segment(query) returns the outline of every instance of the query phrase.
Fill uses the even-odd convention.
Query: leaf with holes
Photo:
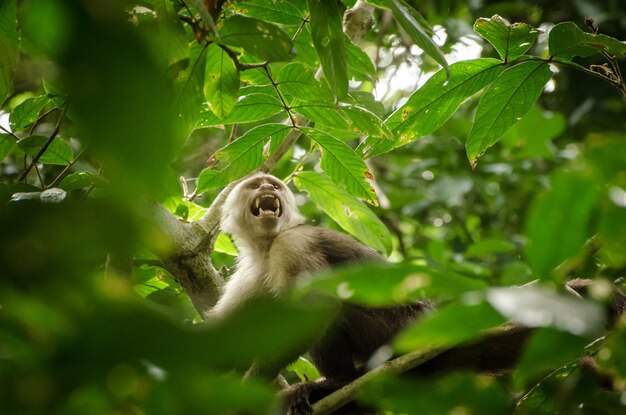
[[[307,192],[310,199],[347,232],[365,244],[383,253],[389,253],[391,249],[391,237],[387,228],[373,212],[365,205],[343,189],[327,176],[319,173],[309,172],[299,172],[294,177],[294,183],[299,190]]]
[[[545,85],[551,77],[551,73],[548,63],[544,61],[527,61],[514,66],[501,73],[481,98],[477,108],[473,125],[466,143],[466,151],[472,167],[476,166],[478,158],[491,146],[497,142],[505,132],[526,114],[534,104],[540,95]]]
[[[343,186],[350,194],[361,198],[374,205],[377,205],[377,201],[373,186],[365,179],[373,179],[373,176],[361,158],[345,143],[325,132],[314,128],[301,127],[300,130],[318,144],[322,153],[322,158],[319,166],[337,183]]]
[[[584,32],[572,22],[563,22],[554,26],[549,33],[549,41],[548,39],[550,57],[560,60],[569,61],[575,57],[585,57],[602,52],[622,58],[626,57],[626,43],[605,35],[599,34],[596,35]]]
[[[485,18],[478,18],[474,25],[474,30],[494,47],[504,62],[509,62],[523,55],[532,45],[537,40],[539,33],[537,29],[525,23],[516,23],[510,24],[504,19],[497,15],[495,15],[489,19]]]

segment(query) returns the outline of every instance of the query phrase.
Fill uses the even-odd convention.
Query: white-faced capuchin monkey
[[[341,264],[385,260],[376,251],[345,235],[319,227],[305,225],[296,205],[294,195],[282,181],[269,174],[256,174],[240,182],[231,192],[224,204],[221,225],[223,231],[232,235],[239,252],[236,270],[225,285],[222,297],[210,313],[210,317],[219,317],[241,306],[251,299],[262,296],[279,296],[291,287],[298,278],[304,275],[325,270]],[[311,410],[310,404],[362,374],[364,365],[375,351],[390,341],[401,329],[433,308],[429,301],[420,301],[410,305],[385,308],[374,308],[345,304],[337,319],[317,344],[312,345],[308,352],[325,380],[305,383],[293,389],[287,403],[289,415],[309,414]],[[521,327],[495,338],[491,337],[473,344],[453,349],[417,368],[421,374],[426,374],[448,369],[472,369],[494,373],[511,368],[521,354],[529,329]],[[621,303],[615,305],[616,313],[622,312],[625,302],[620,298]],[[573,284],[572,288],[580,291],[584,289]]]

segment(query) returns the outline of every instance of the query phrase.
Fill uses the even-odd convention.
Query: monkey
[[[325,271],[344,264],[383,261],[383,256],[347,235],[320,227],[307,225],[296,204],[295,196],[283,181],[269,174],[257,173],[243,180],[234,187],[224,202],[220,226],[222,231],[232,236],[239,253],[235,271],[224,286],[222,295],[207,317],[218,318],[231,312],[257,297],[281,297],[297,280],[313,273]],[[310,402],[348,383],[364,373],[366,363],[375,351],[389,342],[400,330],[425,315],[434,311],[433,302],[425,299],[406,305],[378,308],[345,303],[332,325],[308,351],[312,361],[323,377],[321,381],[301,383],[291,388],[287,396],[287,414],[292,415],[310,414],[311,410]],[[519,325],[495,338],[487,338],[474,343],[453,348],[419,367],[419,372],[426,375],[450,368],[464,368],[493,373],[512,368],[520,356],[531,329]],[[619,313],[623,312],[626,298],[622,295],[616,304]],[[577,291],[584,291],[588,284],[578,282],[571,287]],[[294,351],[293,360],[307,351]]]

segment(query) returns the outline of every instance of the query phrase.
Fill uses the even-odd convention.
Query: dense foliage
[[[0,0],[0,413],[148,413],[269,414],[279,407],[274,385],[260,381],[241,382],[241,373],[256,359],[274,359],[316,337],[334,313],[334,302],[308,300],[311,290],[362,304],[386,306],[427,296],[437,302],[439,312],[403,332],[392,345],[397,353],[451,346],[477,338],[512,318],[538,327],[518,367],[501,378],[460,372],[427,381],[383,376],[367,383],[357,398],[390,413],[617,414],[626,407],[626,326],[622,320],[605,338],[605,307],[612,282],[620,283],[626,267],[626,87],[619,68],[625,53],[626,12],[617,2],[416,2],[372,0],[375,10],[351,22],[375,24],[362,32],[342,25],[342,17],[355,1],[281,0],[202,1],[198,0]],[[211,272],[233,264],[236,251],[227,237],[210,229],[182,227],[213,216],[221,188],[261,167],[292,183],[308,221],[346,232],[390,257],[391,264],[351,268],[315,278],[285,301],[256,304],[222,322],[199,324],[224,273]],[[561,288],[572,277],[594,278],[590,300],[575,299]],[[318,377],[305,356],[282,372],[289,383]],[[610,388],[576,366],[581,355],[595,355],[599,371],[612,377]],[[181,273],[184,257],[210,255],[209,274]],[[179,236],[192,229],[199,242],[184,252]],[[535,280],[542,283],[522,291],[508,288]]]

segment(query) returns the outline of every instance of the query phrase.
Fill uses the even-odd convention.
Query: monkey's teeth
[[[260,198],[256,198],[255,203],[255,207],[258,209],[260,205]]]
[[[281,211],[280,210],[280,206],[277,209],[276,208],[275,215],[276,217],[280,216]],[[280,204],[279,202],[279,206]]]
[[[275,198],[278,210],[277,209],[277,213],[280,209],[280,199],[276,198]]]

